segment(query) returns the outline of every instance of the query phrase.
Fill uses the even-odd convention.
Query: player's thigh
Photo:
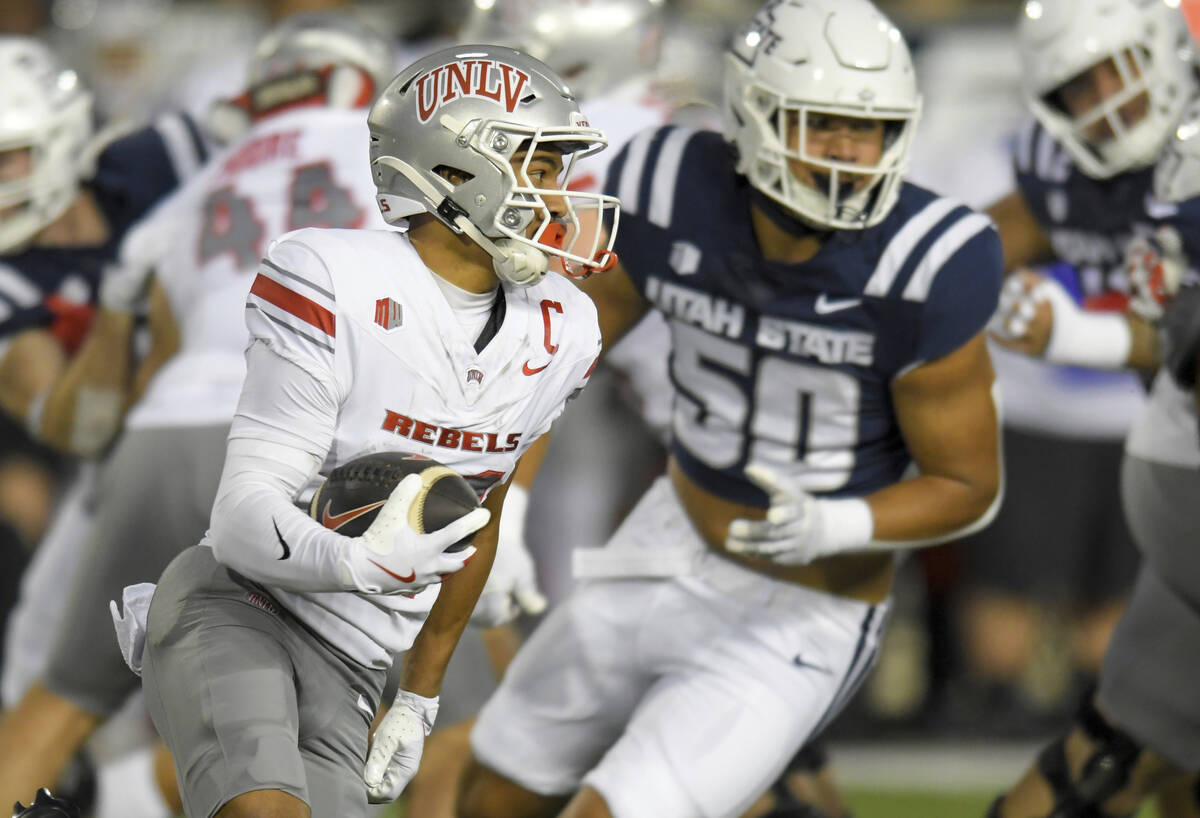
[[[95,467],[85,466],[69,488],[46,535],[38,546],[22,578],[18,602],[10,617],[5,636],[2,685],[0,689],[0,703],[8,707],[16,703],[33,682],[43,674],[58,632],[71,600],[69,592],[74,583],[81,565],[85,542],[91,530],[96,474]]]
[[[88,711],[105,717],[115,711],[137,684],[121,659],[108,614],[108,601],[121,599],[124,586],[156,581],[173,557],[203,537],[220,472],[226,430],[223,426],[179,429],[138,429],[127,432],[101,470],[94,518],[63,625],[58,631],[45,674],[46,687]]]
[[[872,606],[748,576],[747,584],[736,586],[731,598],[696,598],[681,590],[674,621],[665,616],[658,637],[647,636],[643,650],[662,674],[639,703],[622,736],[583,782],[601,793],[615,818],[688,818],[738,816],[778,777],[799,748],[846,703],[871,667],[886,616],[886,606]]]
[[[261,789],[279,789],[307,802],[306,773],[297,742],[300,720],[292,658],[280,614],[250,600],[250,593],[233,581],[225,568],[214,561],[210,548],[195,546],[173,561],[158,584],[149,612],[142,680],[150,715],[173,757],[186,814],[206,818],[238,794]]]
[[[640,581],[586,583],[555,608],[518,652],[494,695],[483,708],[471,736],[472,750],[478,762],[535,794],[555,796],[569,794],[620,733],[623,725],[653,678],[635,665],[637,633],[662,583]]]
[[[1196,608],[1200,608],[1200,548],[1195,547],[1196,536],[1200,529],[1200,504],[1195,501],[1200,495],[1200,470],[1159,463],[1127,455],[1122,465],[1121,484],[1122,500],[1131,530],[1147,562],[1155,567],[1159,577],[1168,579],[1170,585]]]
[[[1159,753],[1181,770],[1200,770],[1200,698],[1195,691],[1195,681],[1200,675],[1200,613],[1149,565],[1143,565],[1124,615],[1116,627],[1101,670],[1097,699],[1099,707],[1114,725],[1126,731],[1140,744]]]
[[[339,657],[307,629],[290,627],[286,635],[295,677],[301,681],[298,687],[299,726],[298,739],[312,814],[354,818],[365,815],[368,808],[363,773],[366,762],[371,721],[380,704],[386,673],[382,670],[370,670]]]

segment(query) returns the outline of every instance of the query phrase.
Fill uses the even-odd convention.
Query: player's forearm
[[[292,497],[321,465],[319,459],[281,445],[246,439],[230,440],[223,476],[214,506],[208,539],[217,559],[250,579],[287,590],[301,592],[343,591],[352,588],[342,567],[347,538],[321,526],[293,505]]]
[[[31,409],[37,408],[36,413],[39,418],[44,399],[65,365],[65,357],[60,344],[48,331],[40,329],[30,329],[11,339],[0,356],[0,409],[24,424],[31,424]]]
[[[495,558],[502,510],[509,487],[508,482],[493,489],[483,504],[491,513],[491,520],[472,540],[478,552],[463,569],[444,579],[437,599],[406,657],[400,688],[428,698],[439,695],[446,668],[462,633],[465,629],[486,582]]]
[[[878,546],[894,544],[898,547],[933,544],[960,538],[981,529],[991,521],[999,507],[1003,493],[1002,477],[998,469],[993,473],[983,473],[973,480],[954,479],[935,475],[922,475],[894,484],[867,497],[874,521],[873,542]]]
[[[401,688],[426,697],[438,697],[449,660],[468,622],[485,583],[495,555],[495,540],[484,537],[482,533],[472,542],[479,551],[462,570],[443,580],[438,597],[406,657]]]
[[[132,382],[134,317],[130,314],[100,310],[83,346],[47,394],[36,432],[39,438],[61,451],[88,457],[98,455],[118,432],[125,411]]]

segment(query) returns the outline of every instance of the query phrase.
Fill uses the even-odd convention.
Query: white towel
[[[155,583],[138,583],[124,588],[122,598],[124,613],[120,611],[116,601],[110,601],[110,610],[121,652],[126,663],[137,676],[141,675],[143,653],[145,645],[148,610],[156,587]]]

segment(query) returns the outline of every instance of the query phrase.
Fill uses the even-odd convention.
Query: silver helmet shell
[[[437,51],[410,65],[389,84],[369,112],[371,163],[384,218],[393,223],[420,212],[433,214],[453,230],[467,235],[492,255],[498,276],[520,287],[533,283],[546,274],[549,255],[560,258],[568,273],[585,274],[610,267],[619,207],[614,197],[590,193],[565,192],[574,160],[602,149],[607,144],[602,132],[589,126],[569,89],[546,65],[513,49],[490,45],[463,45]],[[525,170],[538,151],[550,151],[563,155],[564,174],[558,181],[561,197],[534,184]],[[585,230],[597,221],[611,226],[611,230]],[[596,221],[581,222],[580,214],[594,211]],[[548,197],[565,213],[554,218]],[[513,166],[519,154],[525,160]]]
[[[899,30],[867,0],[770,0],[734,38],[727,56],[724,118],[727,138],[737,146],[738,169],[756,189],[819,228],[862,229],[878,223],[890,212],[898,197],[922,104],[909,51]],[[876,165],[861,165],[809,155],[805,149],[805,125],[811,113],[880,120],[887,124],[884,150]],[[789,169],[789,160],[818,167],[829,180],[819,189],[799,180]],[[846,175],[871,176],[870,183],[847,193]],[[798,123],[800,130],[796,148],[789,145],[788,122]]]

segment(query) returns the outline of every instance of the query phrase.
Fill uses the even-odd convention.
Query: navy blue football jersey
[[[811,493],[860,496],[898,481],[911,462],[894,413],[890,391],[891,380],[917,365],[946,356],[980,332],[996,308],[1002,273],[1000,239],[989,219],[964,205],[906,184],[893,211],[875,228],[832,233],[812,259],[795,265],[767,260],[760,252],[749,215],[752,190],[735,169],[732,151],[719,134],[670,126],[643,132],[622,149],[610,167],[606,190],[622,199],[622,214],[616,249],[635,286],[668,320],[672,331],[671,377],[676,390],[672,427],[674,457],[694,481],[724,498],[765,507],[767,497],[743,476],[747,462],[765,463],[792,475]]]
[[[1128,295],[1130,286],[1124,263],[1126,243],[1136,236],[1149,236],[1162,226],[1176,230],[1193,269],[1200,258],[1200,198],[1176,204],[1157,201],[1153,194],[1153,167],[1120,174],[1110,179],[1099,180],[1086,176],[1076,166],[1067,151],[1040,124],[1030,123],[1021,133],[1016,144],[1015,165],[1018,188],[1061,261],[1074,267],[1076,283],[1065,282],[1086,306],[1121,308],[1124,303],[1104,296]]]
[[[95,173],[82,185],[93,193],[108,225],[108,239],[101,245],[77,247],[32,247],[12,255],[0,257],[0,342],[25,328],[49,326],[55,320],[54,299],[58,297],[71,304],[88,304],[94,301],[103,267],[117,258],[119,247],[130,227],[202,165],[210,152],[195,123],[185,114],[167,114],[152,125],[126,135],[108,144],[97,157]]]

